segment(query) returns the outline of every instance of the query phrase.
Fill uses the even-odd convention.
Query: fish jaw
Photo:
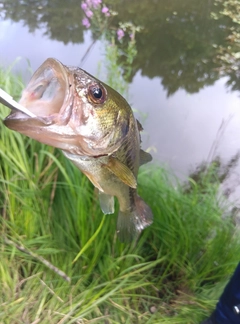
[[[50,58],[43,63],[34,74],[22,95],[19,104],[35,115],[37,117],[31,117],[21,111],[12,111],[8,117],[4,119],[4,124],[9,128],[19,132],[45,144],[56,147],[74,154],[93,156],[99,156],[114,153],[120,146],[124,137],[128,131],[129,117],[129,106],[126,111],[119,106],[120,95],[83,70],[77,67],[66,66],[54,59]],[[89,101],[89,88],[99,85],[105,94],[106,102],[99,104],[93,103]],[[109,99],[109,91],[113,91],[117,97],[116,101]]]
[[[4,119],[4,124],[9,128],[25,135],[42,143],[76,154],[83,155],[87,154],[92,155],[98,155],[97,151],[92,152],[92,148],[97,139],[91,138],[91,134],[87,134],[88,128],[84,125],[86,117],[84,114],[86,103],[76,93],[76,86],[74,76],[74,68],[67,67],[55,59],[49,58],[41,65],[33,75],[29,83],[23,92],[19,104],[33,113],[37,117],[31,117],[21,111],[13,111]],[[102,134],[97,133],[98,138],[102,136]]]
[[[19,104],[31,111],[37,117],[31,117],[20,111],[13,111],[5,118],[4,123],[7,127],[28,136],[45,144],[64,149],[66,148],[66,143],[73,144],[73,138],[74,132],[68,124],[72,108],[72,103],[73,91],[71,88],[72,77],[64,66],[57,60],[50,58],[45,61],[34,74],[28,85],[23,92]]]

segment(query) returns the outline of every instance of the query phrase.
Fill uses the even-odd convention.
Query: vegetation
[[[58,150],[42,145],[6,128],[1,121],[0,127],[0,243],[0,321],[5,324],[32,323],[51,323],[55,324],[72,323],[102,323],[106,324],[133,323],[167,323],[175,324],[198,323],[211,312],[228,278],[238,262],[239,238],[233,225],[231,207],[219,193],[220,183],[222,179],[219,175],[219,163],[213,163],[208,167],[201,168],[184,186],[172,185],[171,177],[162,168],[146,166],[139,174],[139,193],[151,207],[154,215],[154,224],[145,230],[137,244],[125,245],[117,240],[115,231],[116,215],[104,216],[100,210],[97,197],[91,184]],[[12,74],[10,70],[0,70],[0,87],[17,98],[23,86],[21,80]],[[8,114],[8,109],[0,106],[0,120]]]
[[[190,93],[195,93],[206,86],[213,85],[220,77],[225,76],[230,89],[235,90],[240,90],[239,73],[239,36],[240,32],[239,17],[240,3],[236,0],[186,0],[182,1],[176,0],[169,1],[143,0],[104,0],[103,3],[114,12],[119,14],[107,17],[106,21],[102,19],[103,14],[94,12],[95,19],[91,24],[92,37],[95,41],[107,26],[107,31],[115,31],[119,28],[124,29],[120,24],[132,22],[136,26],[142,26],[142,31],[135,35],[135,44],[138,54],[133,60],[131,74],[127,69],[128,55],[123,54],[128,51],[126,37],[118,41],[119,35],[115,34],[116,43],[122,54],[117,61],[124,67],[126,80],[131,81],[137,73],[141,72],[145,76],[152,78],[159,77],[169,96],[179,89],[183,89]],[[71,0],[67,2],[63,0],[39,0],[35,1],[23,0],[17,2],[12,0],[5,0],[2,4],[0,16],[17,22],[21,21],[28,26],[31,32],[40,28],[49,38],[68,43],[82,43],[84,39],[84,33],[85,27],[89,28],[87,24],[81,25],[85,16],[80,4],[85,1]],[[96,0],[86,1],[86,3],[98,1]]]

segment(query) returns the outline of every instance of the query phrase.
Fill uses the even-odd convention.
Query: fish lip
[[[45,76],[44,75],[45,71],[50,72],[50,77],[46,81],[50,81],[55,79],[59,81],[59,86],[61,86],[60,91],[64,91],[64,95],[61,97],[63,98],[60,104],[57,112],[51,113],[51,104],[49,104],[47,109],[50,109],[50,114],[41,115],[34,112],[37,117],[32,117],[28,115],[21,111],[11,110],[10,114],[3,120],[4,124],[9,128],[18,130],[18,127],[21,127],[23,123],[27,128],[27,124],[38,126],[48,126],[58,121],[62,121],[59,123],[66,123],[66,119],[68,114],[64,114],[66,104],[71,98],[73,94],[71,85],[72,81],[70,79],[72,75],[69,75],[67,67],[57,60],[53,58],[49,58],[36,70],[27,86],[24,91],[27,91],[31,86],[35,86],[39,83],[38,79],[45,80]],[[25,106],[24,104],[23,95],[19,103]],[[32,108],[25,107],[29,110],[34,109],[34,103]]]
[[[12,110],[11,110],[10,114],[6,117],[3,120],[4,125],[11,129],[15,129],[18,130],[18,127],[24,124],[24,128],[27,124],[31,123],[32,126],[41,126],[41,127],[45,126],[49,126],[54,123],[55,115],[45,116],[40,116],[32,117],[28,115],[23,112]]]
[[[3,118],[3,123],[8,127],[13,129],[14,128],[23,123],[30,122],[33,124],[41,126],[48,126],[52,124],[53,122],[53,118],[50,118],[53,116],[48,116],[44,117],[44,116],[31,117],[26,114],[21,112],[21,113],[13,111],[4,119]],[[21,116],[21,117],[19,116],[20,114]],[[12,126],[14,125],[15,127]]]

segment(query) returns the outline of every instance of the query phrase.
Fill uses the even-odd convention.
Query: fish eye
[[[88,100],[92,103],[97,104],[101,104],[105,102],[107,96],[106,95],[106,91],[103,87],[102,85],[98,84],[91,84],[88,90]]]

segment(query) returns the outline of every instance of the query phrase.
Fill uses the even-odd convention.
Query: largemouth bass
[[[38,141],[61,149],[64,155],[74,163],[89,179],[98,190],[101,208],[104,214],[114,213],[114,195],[119,200],[119,213],[117,223],[117,233],[120,240],[124,242],[128,242],[138,237],[142,230],[152,223],[153,216],[150,207],[137,195],[137,177],[139,166],[151,160],[151,155],[140,149],[140,132],[142,128],[139,122],[135,119],[132,111],[126,100],[118,93],[107,85],[92,76],[80,68],[67,66],[54,59],[50,58],[43,63],[33,75],[29,83],[23,92],[19,104],[33,114],[33,117],[21,111],[12,110],[9,116],[4,120],[4,124],[11,129],[28,136]]]

